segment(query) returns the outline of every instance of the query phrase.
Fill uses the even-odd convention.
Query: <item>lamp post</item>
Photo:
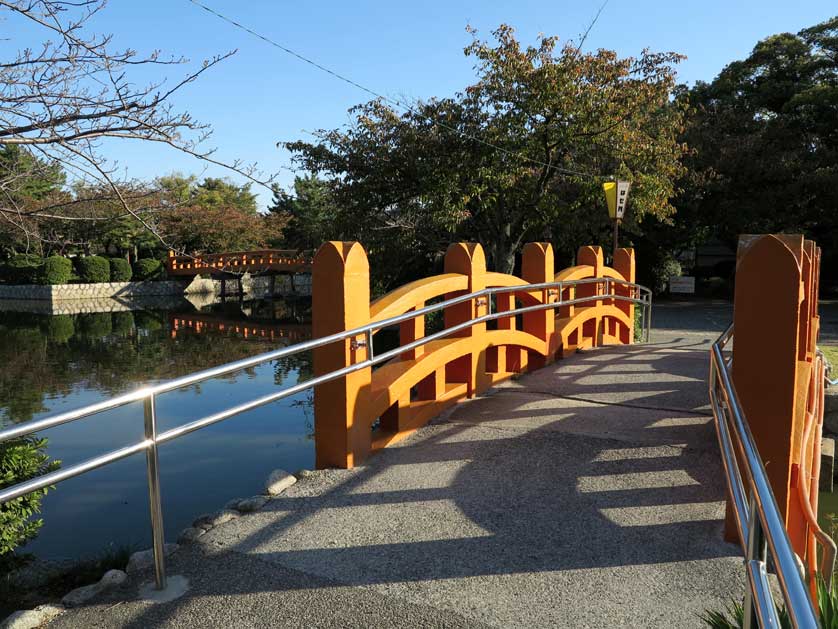
[[[615,255],[618,248],[618,235],[619,225],[624,215],[631,183],[626,181],[613,181],[603,183],[603,189],[605,193],[607,202],[609,215],[613,222],[613,250]]]

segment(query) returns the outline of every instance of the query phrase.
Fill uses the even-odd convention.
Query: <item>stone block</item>
[[[268,477],[265,487],[268,494],[273,496],[278,495],[297,482],[297,477],[282,469],[276,469]]]
[[[153,566],[153,549],[148,549],[132,553],[125,571],[130,574]],[[178,544],[164,544],[164,555],[168,556],[178,549]]]

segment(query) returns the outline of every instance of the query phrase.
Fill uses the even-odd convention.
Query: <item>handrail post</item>
[[[633,248],[620,248],[615,251],[614,256],[613,268],[622,276],[625,281],[632,283],[636,283],[636,265],[635,252]],[[618,300],[614,300],[616,307],[626,313],[631,326],[626,337],[620,339],[623,344],[630,344],[634,342],[634,319],[637,311],[634,303],[628,301]],[[630,286],[622,286],[616,285],[613,293],[624,296],[630,296],[634,293],[636,289]],[[643,312],[644,317],[648,312]]]
[[[370,321],[369,300],[369,265],[366,253],[360,243],[331,241],[323,244],[315,255],[312,277],[312,332],[315,339],[367,325]],[[314,393],[316,466],[321,469],[327,467],[352,468],[367,457],[372,447],[371,425],[364,419],[370,396],[371,369],[367,367],[317,386]],[[364,334],[354,338],[348,338],[314,349],[314,376],[320,376],[369,359],[369,336]]]
[[[538,368],[552,362],[560,344],[560,339],[555,333],[555,311],[551,309],[523,314],[523,330],[545,342],[545,355],[531,354],[529,362],[533,368]],[[525,245],[522,255],[522,279],[532,284],[538,284],[552,282],[555,274],[553,249],[550,243],[533,242]],[[553,299],[553,289],[542,289],[541,296],[543,303],[550,303]]]
[[[477,243],[454,243],[449,246],[445,254],[444,267],[446,273],[459,273],[467,276],[468,282],[466,292],[471,293],[483,290],[486,286],[486,264],[485,255],[481,245]],[[487,373],[486,351],[476,351],[451,362],[445,367],[446,375],[445,382],[465,382],[467,386],[468,396],[473,397],[481,393],[490,386],[491,380]],[[444,309],[445,327],[450,327],[487,314],[488,297],[482,301],[475,299]],[[471,336],[478,337],[486,333],[486,323],[478,323],[465,330],[451,336]],[[459,293],[446,295],[446,299],[456,297]]]
[[[593,279],[603,277],[604,261],[602,248],[597,246],[584,246],[579,248],[577,255],[577,264],[591,266]],[[601,346],[604,324],[601,318],[597,317],[583,324],[579,340],[580,346],[584,337],[590,339],[593,347]],[[584,297],[597,296],[601,294],[599,282],[579,285],[576,290],[576,298]],[[598,308],[602,306],[602,300],[598,299],[592,304]]]
[[[739,246],[734,306],[735,354],[732,371],[733,381],[758,449],[764,460],[769,461],[768,476],[794,550],[802,557],[806,555],[806,520],[796,495],[798,479],[806,477],[810,470],[801,468],[800,454],[805,413],[805,396],[798,395],[799,382],[808,381],[805,377],[812,366],[806,360],[809,353],[801,340],[808,339],[806,318],[810,310],[810,296],[806,295],[804,272],[806,254],[803,237],[799,235],[742,236]],[[727,539],[733,540],[733,528],[728,504]]]
[[[752,561],[765,562],[767,547],[758,512],[758,502],[751,491],[749,498],[748,537],[747,542],[746,565]],[[743,629],[748,629],[759,626],[755,599],[751,587],[747,587],[745,592]]]
[[[145,437],[150,443],[146,450],[146,462],[149,496],[153,547],[153,555],[156,589],[161,590],[166,588],[165,552],[161,494],[160,489],[155,396],[151,393],[144,401],[144,427]]]

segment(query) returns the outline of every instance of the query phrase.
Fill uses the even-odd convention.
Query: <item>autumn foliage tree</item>
[[[96,33],[91,24],[107,7],[107,0],[0,0],[0,17],[9,34],[0,59],[0,189],[0,224],[4,241],[28,251],[41,241],[49,247],[72,239],[64,235],[78,229],[70,224],[87,220],[100,229],[105,222],[128,217],[166,246],[156,228],[155,216],[165,205],[149,206],[148,185],[133,181],[108,151],[118,144],[154,143],[192,156],[203,163],[224,167],[250,181],[269,185],[271,178],[260,176],[254,165],[247,165],[238,160],[223,162],[207,144],[212,129],[172,105],[173,96],[236,51],[216,55],[175,78],[164,74],[187,63],[185,59],[152,51],[145,54],[115,45],[113,36]],[[49,180],[57,169],[63,178],[54,194],[33,194],[33,183]],[[103,220],[98,203],[119,207],[119,212]],[[71,191],[79,185],[94,196],[80,197]],[[139,83],[139,77],[152,77],[148,83]],[[84,210],[90,207],[98,208],[87,215]]]
[[[263,247],[270,241],[277,239],[281,223],[257,212],[256,198],[247,184],[240,186],[224,179],[208,178],[199,183],[192,177],[173,175],[159,179],[159,184],[166,192],[168,207],[156,220],[157,229],[164,239],[180,250],[192,253],[206,253],[245,250]]]
[[[607,241],[607,220],[600,183],[614,175],[633,181],[631,222],[649,215],[665,218],[675,213],[670,201],[684,148],[677,138],[683,123],[683,108],[671,100],[679,54],[644,52],[637,58],[622,58],[612,51],[584,52],[571,42],[560,47],[557,37],[542,37],[536,46],[523,47],[516,39],[512,28],[504,25],[495,30],[492,44],[475,37],[464,53],[475,60],[476,82],[452,97],[419,102],[399,112],[391,100],[377,99],[351,109],[352,123],[346,128],[318,131],[316,142],[287,142],[301,167],[330,179],[338,212],[332,224],[332,237],[360,239],[391,270],[390,281],[400,281],[397,259],[410,270],[430,263],[453,238],[480,240],[497,270],[511,271],[522,244],[529,239],[551,239],[560,251],[569,252],[582,243]]]

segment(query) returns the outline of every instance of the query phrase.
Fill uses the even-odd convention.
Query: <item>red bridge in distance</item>
[[[294,250],[265,249],[261,250],[212,254],[203,254],[192,256],[178,256],[170,250],[167,265],[168,276],[193,276],[201,274],[221,275],[225,274],[238,275],[245,273],[253,275],[286,273],[290,274],[311,272],[313,257],[310,252]]]
[[[296,324],[290,323],[280,324],[219,318],[211,315],[194,313],[186,314],[170,314],[171,338],[177,338],[179,333],[201,334],[211,332],[224,332],[248,339],[266,339],[272,341],[286,341],[290,343],[297,343],[311,339],[311,326],[306,324]]]

